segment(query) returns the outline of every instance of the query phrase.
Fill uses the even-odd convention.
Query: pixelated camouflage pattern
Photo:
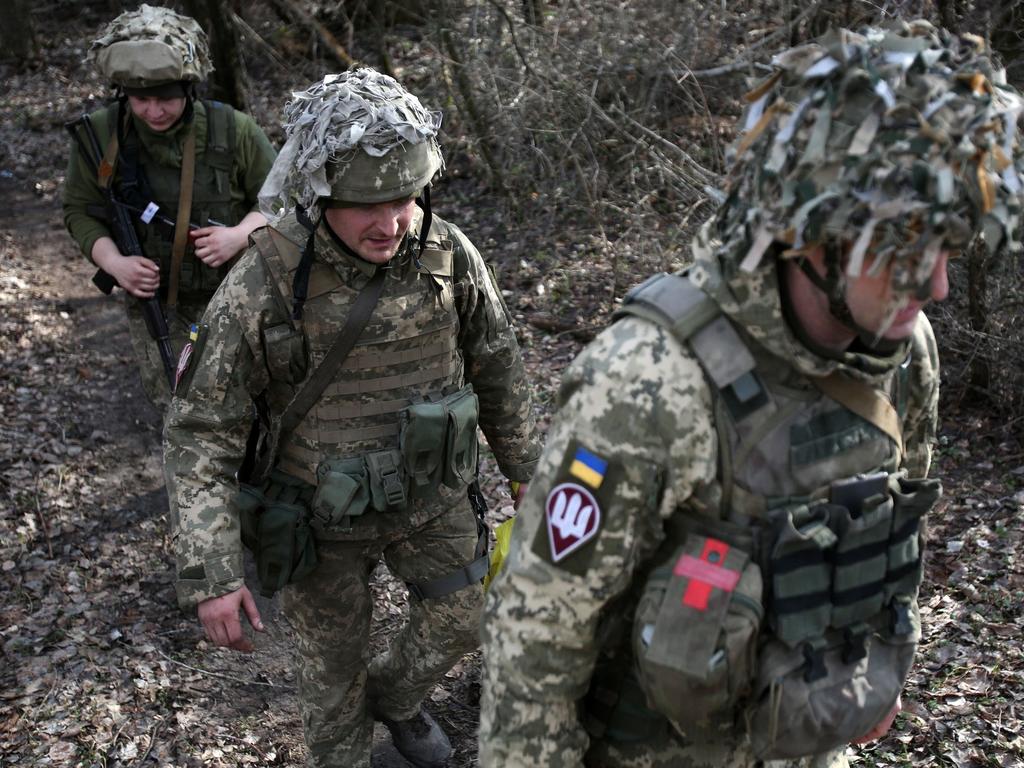
[[[790,245],[783,257],[796,257],[830,241],[847,249],[846,275],[859,275],[866,268],[876,275],[892,263],[893,314],[928,282],[942,249],[960,251],[975,233],[982,232],[990,253],[1020,250],[1024,221],[1021,216],[1024,152],[1018,128],[1024,101],[987,56],[980,38],[968,35],[959,38],[922,20],[857,31],[839,30],[775,56],[775,73],[750,91],[741,132],[729,151],[728,196],[716,215],[716,234],[723,238],[731,270],[756,271],[774,241]]]
[[[94,65],[101,76],[122,87],[143,88],[179,81],[197,82],[204,81],[213,70],[206,34],[196,20],[166,8],[141,4],[137,10],[122,13],[107,25],[88,50],[85,61]]]
[[[320,197],[356,203],[375,203],[415,196],[445,166],[436,137],[440,127],[441,112],[425,110],[417,97],[407,91],[396,80],[367,67],[330,76],[302,91],[293,92],[284,117],[285,143],[260,195],[262,209],[271,221],[286,217],[296,204],[306,210],[312,220],[318,220]]]
[[[289,323],[290,311],[257,249],[249,249],[226,279],[203,315],[210,332],[201,357],[194,361],[189,388],[174,398],[165,425],[165,458],[169,487],[174,489],[172,504],[180,519],[174,545],[179,568],[178,597],[184,607],[231,591],[243,584],[238,516],[231,503],[235,490],[234,474],[240,465],[250,424],[253,398],[265,393],[271,410],[279,414],[293,394],[293,388],[272,385],[262,334],[267,327]],[[507,310],[479,253],[454,225],[438,222],[455,246],[455,277],[462,284],[457,339],[467,382],[472,383],[480,402],[479,422],[503,473],[512,480],[529,481],[540,450],[527,382]],[[368,514],[359,535],[368,539],[416,528],[452,505],[453,499],[442,491],[436,500],[416,500],[407,515]],[[331,238],[316,238],[316,258],[345,279],[365,282],[368,276]],[[385,291],[403,291],[400,266],[411,260],[419,225],[419,219],[392,262],[397,268],[387,279]]]
[[[677,733],[631,745],[590,738],[581,721],[581,701],[590,689],[598,656],[620,647],[614,617],[632,617],[638,579],[665,538],[665,522],[675,514],[715,514],[722,491],[717,475],[719,447],[709,386],[694,355],[665,329],[629,316],[604,331],[568,368],[560,390],[558,414],[515,526],[507,565],[488,591],[482,633],[484,660],[479,763],[485,768],[599,766],[753,766],[757,764],[742,732],[725,733],[719,743],[695,745]],[[783,322],[774,270],[759,270],[727,281],[706,232],[695,241],[696,264],[691,273],[754,342],[776,357],[776,365],[804,375],[823,375],[838,370],[878,387],[890,381],[893,369],[913,348],[905,429],[908,448],[904,466],[914,475],[927,471],[937,415],[938,373],[931,330],[923,316],[914,336],[889,358],[847,352],[838,359],[820,358],[802,345]],[[553,487],[566,478],[559,476],[565,452],[576,441],[620,470],[622,478],[613,488],[597,491],[602,516],[601,527],[585,570],[572,569],[571,557],[558,565],[539,553],[533,542],[545,535],[545,499]],[[773,763],[778,766],[841,766],[846,760],[838,753]]]
[[[299,705],[312,766],[319,768],[368,768],[374,719],[404,720],[414,715],[431,687],[459,658],[475,647],[483,591],[475,584],[439,599],[409,601],[409,619],[382,654],[368,661],[365,655],[369,642],[372,599],[367,580],[373,566],[382,558],[397,578],[417,583],[449,574],[472,560],[477,538],[475,516],[464,498],[417,530],[366,542],[322,542],[318,547],[319,566],[308,578],[284,589],[283,608],[296,634],[299,672]]]
[[[141,308],[141,303],[126,295],[125,303],[129,334],[132,351],[146,396],[156,409],[163,413],[167,408],[171,399],[171,390],[158,347],[149,334]],[[179,304],[174,312],[167,318],[171,348],[177,353],[183,349],[188,341],[190,326],[201,318],[206,304]]]

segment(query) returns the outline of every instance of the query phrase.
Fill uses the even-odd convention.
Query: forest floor
[[[304,759],[288,625],[270,601],[261,602],[267,628],[251,657],[215,648],[204,639],[198,621],[175,608],[160,449],[160,415],[146,402],[132,360],[121,300],[100,295],[90,283],[91,272],[62,227],[59,199],[67,146],[62,125],[100,97],[79,64],[90,28],[68,28],[54,35],[43,64],[3,72],[6,96],[0,106],[0,766],[299,766]],[[1005,424],[956,403],[946,403],[934,471],[947,491],[928,528],[928,576],[921,602],[926,631],[900,716],[886,739],[849,752],[852,762],[868,765],[1024,766],[1024,620],[1021,609],[1024,598],[1024,455],[1019,444],[1003,439]],[[587,338],[608,318],[608,268],[582,259],[593,234],[505,230],[499,207],[469,188],[456,167],[436,197],[438,210],[461,225],[499,267],[503,288],[516,320],[543,425],[549,417],[559,374]],[[426,702],[456,744],[455,768],[475,765],[480,657],[471,653],[443,678]],[[378,647],[405,615],[405,590],[380,569],[375,580],[374,643]],[[495,523],[513,512],[493,464],[485,465],[484,486]],[[379,727],[373,762],[379,768],[404,766]],[[644,276],[635,271],[617,278],[625,285]],[[256,112],[265,126],[274,117]]]

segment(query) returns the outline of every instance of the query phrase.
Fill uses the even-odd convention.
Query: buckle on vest
[[[381,488],[388,506],[399,506],[405,504],[406,496],[400,472],[400,467],[396,460],[396,453],[392,451],[383,451],[367,455],[367,462],[372,477],[380,478]]]
[[[870,627],[861,621],[844,629],[844,646],[842,654],[842,660],[844,664],[850,664],[864,659],[867,655],[867,638],[871,631]]]
[[[827,676],[827,669],[825,663],[824,656],[827,649],[827,644],[824,638],[819,637],[804,643],[802,650],[806,663],[806,668],[803,675],[804,681],[809,683]]]
[[[891,601],[890,605],[891,633],[896,636],[908,635],[912,634],[914,629],[912,618],[912,607],[909,599],[903,596],[898,596]]]

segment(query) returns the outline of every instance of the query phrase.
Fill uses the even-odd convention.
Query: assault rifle
[[[112,184],[104,188],[106,219],[110,228],[113,240],[123,255],[142,255],[142,249],[127,205],[119,201]],[[157,344],[167,379],[172,391],[175,383],[176,358],[170,342],[167,322],[157,296],[144,299],[137,299],[140,303],[149,335]],[[81,153],[91,165],[93,172],[98,174],[103,155],[96,133],[88,116],[84,115],[77,120],[64,124],[74,139]],[[117,281],[101,269],[94,274],[92,281],[105,294],[110,294]]]

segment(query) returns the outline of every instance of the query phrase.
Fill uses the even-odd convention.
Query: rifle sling
[[[288,404],[281,417],[277,443],[296,428],[324,391],[354,346],[364,329],[381,295],[387,272],[385,268],[379,267],[354,301],[352,308],[344,326],[323,360],[299,391]]]
[[[195,174],[196,143],[195,134],[195,121],[191,121],[183,148],[178,207],[172,251],[167,300],[167,306],[172,309],[176,308],[181,268],[187,244]]]

